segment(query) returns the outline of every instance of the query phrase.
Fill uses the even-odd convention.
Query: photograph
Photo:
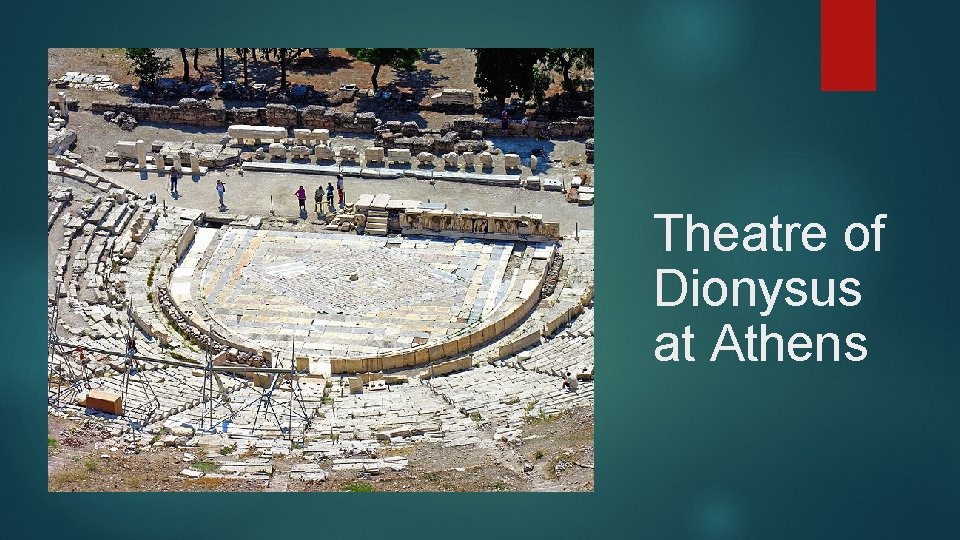
[[[50,48],[48,55],[47,491],[61,492],[594,492],[594,48]]]

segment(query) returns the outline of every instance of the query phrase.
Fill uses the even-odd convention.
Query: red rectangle
[[[821,91],[876,91],[876,0],[821,0]]]

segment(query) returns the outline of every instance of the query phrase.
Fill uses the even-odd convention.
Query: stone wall
[[[498,319],[486,321],[467,328],[460,333],[449,336],[446,341],[363,358],[330,358],[331,373],[354,373],[373,372],[418,366],[463,354],[495,339],[517,326],[539,303],[541,289],[546,277],[546,269],[535,275],[537,279],[525,279],[511,290]],[[177,242],[165,249],[155,273],[157,283],[151,289],[157,294],[153,301],[158,310],[169,322],[198,343],[206,343],[208,334],[212,339],[212,349],[219,359],[252,366],[270,366],[271,354],[267,351],[259,351],[242,343],[228,330],[215,323],[212,335],[202,326],[202,316],[177,304],[169,289],[173,272],[179,259],[189,246],[196,231],[195,223],[185,228]],[[150,334],[169,343],[172,338],[164,329],[156,328],[146,321],[136,320],[141,327]],[[448,367],[459,369],[463,365],[455,363]]]
[[[502,129],[501,120],[489,118],[476,120],[472,119],[463,119],[455,120],[450,127],[463,139],[475,138],[475,132],[480,131],[483,137],[515,136],[536,137],[542,134],[552,139],[559,138],[594,138],[594,117],[581,116],[574,121],[559,121],[549,122],[529,121],[525,124],[511,120],[506,130]]]
[[[480,212],[456,212],[448,210],[430,210],[415,208],[405,210],[400,216],[400,223],[403,234],[436,234],[466,237],[512,240],[528,240],[532,238],[550,240],[560,239],[559,223],[543,221],[542,216],[534,214],[490,213]]]
[[[512,120],[505,131],[499,119],[459,119],[435,134],[422,133],[413,122],[383,122],[372,112],[341,111],[335,108],[312,105],[299,109],[293,105],[281,104],[268,104],[264,107],[226,109],[212,108],[207,100],[184,98],[176,105],[171,106],[145,103],[122,104],[98,102],[92,103],[91,110],[95,115],[110,111],[129,114],[139,122],[172,123],[208,127],[225,127],[236,124],[280,126],[290,128],[326,129],[339,132],[374,134],[378,126],[390,124],[390,128],[381,130],[379,134],[384,140],[382,145],[386,148],[409,148],[416,151],[449,152],[475,151],[469,142],[483,137],[505,136],[532,137],[544,135],[550,138],[589,138],[594,136],[594,118],[581,116],[574,121],[562,121],[548,122],[530,121],[524,124]]]
[[[519,305],[507,311],[501,318],[470,327],[462,334],[450,336],[448,341],[428,346],[424,346],[366,358],[330,358],[331,373],[353,373],[390,370],[418,366],[459,355],[481,346],[503,335],[522,321],[538,304],[540,297],[535,292],[542,286],[545,273],[538,279],[529,279],[524,281],[516,299],[520,301]]]
[[[121,104],[97,102],[92,103],[91,110],[94,114],[102,114],[108,111],[129,114],[139,122],[172,123],[208,127],[225,127],[236,124],[277,126],[289,128],[296,127],[315,129],[328,129],[332,131],[372,134],[380,121],[373,112],[357,113],[326,107],[313,105],[300,109],[292,105],[278,104],[269,104],[264,107],[225,109],[212,108],[207,100],[198,100],[191,98],[183,98],[178,105],[171,106],[142,103]]]
[[[460,358],[430,365],[428,369],[418,374],[418,378],[422,379],[426,379],[472,368],[473,360],[472,354]]]

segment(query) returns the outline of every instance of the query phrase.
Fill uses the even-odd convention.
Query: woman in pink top
[[[302,212],[305,212],[305,208],[306,194],[303,186],[301,185],[296,193],[299,203],[299,207]]]

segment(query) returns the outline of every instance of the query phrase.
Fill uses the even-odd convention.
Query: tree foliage
[[[398,70],[411,71],[415,69],[415,62],[421,58],[424,49],[414,48],[347,48],[347,53],[359,60],[370,64],[374,66],[374,71],[371,80],[374,90],[378,89],[377,78],[381,67],[386,65]]]
[[[172,66],[169,59],[159,58],[153,48],[125,48],[125,56],[132,62],[132,68],[131,72],[139,78],[142,83],[151,86],[155,85],[160,76],[169,71]]]
[[[547,49],[523,48],[482,48],[475,50],[477,64],[474,82],[486,97],[493,97],[498,102],[498,107],[502,108],[505,99],[515,92],[525,100],[534,95],[541,101],[543,94],[537,92],[546,90],[542,76],[538,78],[536,66],[545,56]]]
[[[553,48],[547,50],[545,59],[548,66],[554,71],[561,75],[563,79],[563,87],[565,91],[572,92],[576,89],[574,82],[570,76],[570,70],[574,68],[581,70],[594,67],[594,50],[591,48]]]
[[[533,69],[533,85],[531,91],[537,105],[539,106],[543,104],[545,95],[552,81],[551,74],[547,71],[536,68]]]

